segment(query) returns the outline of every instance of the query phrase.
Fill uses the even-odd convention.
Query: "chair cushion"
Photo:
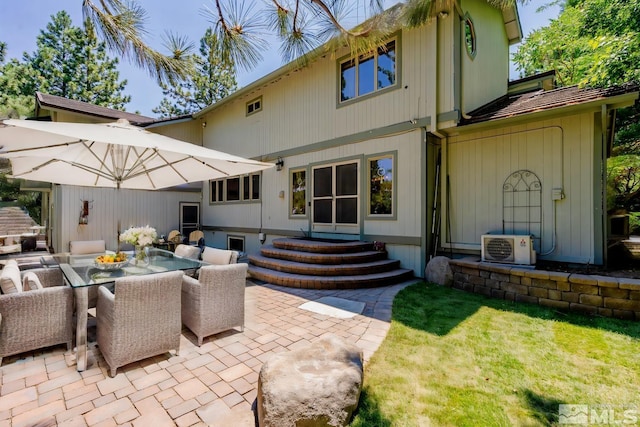
[[[22,287],[23,291],[43,289],[43,286],[40,281],[38,277],[35,273],[31,272],[26,272],[23,277]]]
[[[23,288],[20,276],[20,271],[16,261],[11,259],[5,266],[0,274],[0,288],[3,294],[7,294],[16,293],[22,292]]]
[[[178,256],[185,258],[195,259],[195,260],[199,259],[200,253],[200,247],[191,246],[183,244],[179,244],[176,248],[174,254]]]
[[[202,260],[208,263],[212,264],[221,265],[230,263],[233,251],[229,250],[225,250],[209,247],[205,247],[204,251],[202,255]]]

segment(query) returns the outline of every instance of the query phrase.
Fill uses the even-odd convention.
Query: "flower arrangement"
[[[135,246],[149,246],[155,242],[157,238],[157,234],[156,229],[152,227],[148,226],[142,227],[131,227],[122,233],[119,238],[120,241],[129,243]]]

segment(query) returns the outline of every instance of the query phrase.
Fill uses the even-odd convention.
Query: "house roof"
[[[581,88],[577,86],[564,87],[552,90],[537,90],[521,94],[503,96],[469,113],[470,118],[463,119],[460,124],[461,126],[524,115],[574,105],[585,104],[591,102],[604,101],[617,96],[635,93],[637,98],[639,88],[638,84],[631,83],[607,88]]]
[[[43,108],[51,110],[61,110],[107,119],[117,120],[121,118],[128,120],[131,124],[138,125],[152,122],[156,119],[137,114],[96,105],[81,101],[64,98],[59,96],[36,92],[36,107],[38,111]]]

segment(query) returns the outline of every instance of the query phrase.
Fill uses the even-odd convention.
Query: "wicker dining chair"
[[[4,357],[59,344],[66,344],[68,350],[72,349],[73,331],[73,291],[71,287],[65,284],[61,270],[57,268],[40,268],[29,270],[18,274],[21,280],[32,275],[42,288],[31,290],[24,290],[0,295],[0,365]]]
[[[202,345],[204,337],[209,336],[236,327],[244,328],[244,310],[246,277],[248,265],[242,262],[241,264],[209,265],[200,268],[198,280],[185,275],[182,280],[182,323],[188,327],[198,338],[198,347]]]
[[[180,270],[162,273],[124,277],[115,280],[114,294],[104,287],[99,288],[97,311],[97,340],[99,348],[110,369],[110,376],[115,377],[117,368],[142,359],[165,353],[174,349],[179,353],[181,330],[181,318],[180,309],[181,287],[183,273]]]

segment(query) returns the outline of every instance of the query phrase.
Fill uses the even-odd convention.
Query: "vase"
[[[149,265],[149,246],[145,246],[135,245],[134,256],[132,263],[133,265],[139,267],[145,267]]]

